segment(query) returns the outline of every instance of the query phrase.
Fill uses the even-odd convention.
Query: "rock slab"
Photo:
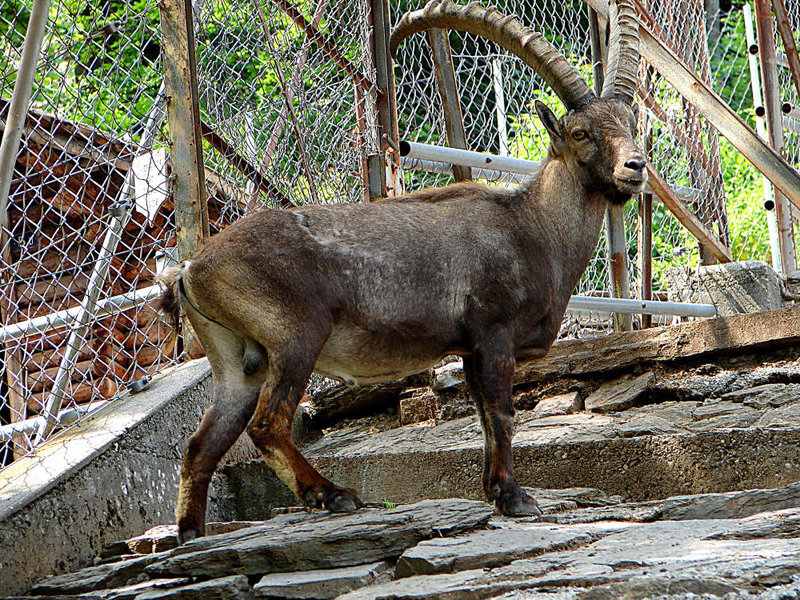
[[[627,375],[603,384],[596,391],[586,398],[585,409],[592,412],[606,413],[626,410],[632,407],[635,403],[655,381],[655,374],[648,372],[638,376]]]
[[[336,569],[321,569],[309,571],[267,574],[254,587],[255,599],[327,600],[370,584],[385,582],[391,580],[393,570],[389,562],[379,562]]]
[[[200,599],[207,600],[253,600],[253,591],[249,584],[247,577],[239,575],[204,581],[175,588],[162,589],[149,591],[136,596],[136,600],[196,600]]]
[[[453,535],[485,526],[494,510],[487,503],[465,500],[431,500],[387,510],[363,509],[354,514],[338,515],[327,513],[281,515],[262,525],[227,534],[196,539],[173,550],[169,556],[147,567],[147,573],[153,576],[190,576],[217,577],[233,573],[251,575],[290,571],[343,567],[380,561],[399,556],[408,548],[423,540],[442,535]]]
[[[395,577],[400,578],[418,575],[455,572],[473,569],[495,567],[507,564],[517,559],[526,558],[545,553],[591,543],[596,538],[574,528],[559,526],[531,526],[523,529],[498,529],[474,532],[451,538],[440,538],[424,541],[403,553],[396,566]]]

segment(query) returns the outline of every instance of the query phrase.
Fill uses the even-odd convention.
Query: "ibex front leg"
[[[513,354],[479,350],[472,356],[464,358],[464,369],[469,392],[476,404],[483,428],[485,441],[484,452],[483,486],[489,501],[494,500],[499,511],[507,516],[532,516],[541,514],[536,501],[527,495],[517,483],[513,470],[511,442],[513,434],[514,414],[512,395],[512,384],[515,362]]]

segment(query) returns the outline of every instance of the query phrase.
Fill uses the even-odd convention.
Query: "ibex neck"
[[[545,162],[537,179],[532,183],[530,191],[534,198],[534,211],[540,227],[547,236],[554,264],[559,266],[563,285],[569,289],[570,293],[579,280],[597,245],[608,201],[600,192],[586,190],[582,183],[575,179],[562,161],[551,159]]]

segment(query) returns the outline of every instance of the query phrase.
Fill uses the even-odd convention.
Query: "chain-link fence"
[[[127,394],[129,385],[174,363],[182,350],[159,317],[147,306],[157,274],[176,260],[158,9],[156,0],[54,0],[7,202],[9,221],[0,241],[3,288],[0,297],[3,330],[0,397],[0,460],[5,464],[31,448],[37,430],[28,425],[48,407],[60,405],[66,422],[82,415],[95,403]],[[212,233],[250,212],[278,204],[357,202],[367,198],[367,157],[380,152],[370,2],[336,3],[329,0],[292,4],[286,0],[196,0],[194,17],[209,217]],[[760,176],[706,121],[661,79],[643,70],[641,136],[654,164],[672,184],[696,191],[688,196],[694,213],[731,248],[734,258],[772,259]],[[546,151],[547,139],[531,108],[538,97],[558,110],[559,101],[521,61],[483,38],[449,33],[469,148],[539,161]],[[708,24],[700,1],[651,3],[654,20],[667,40],[752,125],[755,121],[742,9],[716,14]],[[427,36],[415,35],[402,45],[395,64],[400,135],[413,141],[444,145],[444,123]],[[588,11],[583,1],[503,0],[498,7],[544,32],[591,81]],[[652,287],[657,300],[667,294],[667,270],[673,267],[699,264],[698,243],[659,202],[653,203]],[[0,10],[0,125],[4,128],[31,6],[23,0],[8,0]],[[610,286],[603,238],[576,293],[606,296]],[[642,229],[635,201],[628,206],[627,221],[631,290],[642,287],[636,233]],[[566,319],[563,336],[576,336],[608,330],[611,322],[603,315]],[[403,173],[408,189],[450,182],[451,176],[408,169]],[[782,70],[779,83],[786,102],[798,106],[788,71]],[[789,132],[785,146],[788,158],[797,165],[797,134]],[[392,20],[423,2],[391,2]]]
[[[772,263],[768,218],[760,174],[677,91],[644,64],[642,68],[640,142],[655,167],[674,186],[680,186],[689,208],[731,251],[734,260],[756,259]],[[495,44],[467,33],[449,32],[455,71],[458,79],[467,145],[470,149],[539,161],[546,155],[548,139],[533,110],[533,101],[538,98],[563,111],[561,103],[543,81],[517,58]],[[744,21],[752,18],[752,12],[740,6],[708,14],[701,0],[670,0],[648,3],[651,28],[752,126],[756,125]],[[396,68],[401,128],[412,142],[446,145],[445,120],[436,86],[434,65],[426,36],[415,36],[401,45]],[[554,0],[502,0],[494,4],[503,12],[513,13],[548,37],[591,83],[593,79],[588,10],[584,2],[558,2]],[[655,202],[652,211],[652,286],[655,299],[667,299],[669,270],[679,266],[698,266],[703,258],[697,241],[662,204]],[[604,233],[576,293],[599,296],[609,295],[609,264]],[[628,266],[632,291],[638,296],[642,287],[642,259],[636,247],[642,224],[634,201],[627,206]],[[575,336],[611,329],[612,319],[603,315],[568,315],[562,335]],[[452,175],[409,170],[405,174],[410,186],[451,183]],[[781,69],[780,85],[783,96],[792,99],[792,83],[787,69]],[[788,137],[784,155],[795,165],[800,164],[795,144]],[[423,0],[416,0],[409,7],[423,6]],[[797,11],[797,3],[790,3],[790,10]]]

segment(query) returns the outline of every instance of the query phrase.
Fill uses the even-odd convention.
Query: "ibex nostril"
[[[636,159],[632,159],[625,162],[624,165],[627,168],[634,170],[639,170],[643,169],[646,164],[646,160],[643,158],[638,158]]]

